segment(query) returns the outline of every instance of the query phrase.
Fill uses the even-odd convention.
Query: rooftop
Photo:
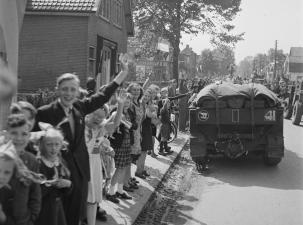
[[[27,2],[26,11],[30,11],[51,12],[82,12],[86,13],[91,12],[96,12],[98,3],[99,3],[99,0],[28,0]]]

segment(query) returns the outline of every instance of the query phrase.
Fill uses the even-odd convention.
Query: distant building
[[[179,73],[184,74],[181,76],[186,76],[182,78],[193,78],[197,76],[197,63],[198,57],[196,53],[188,46],[190,45],[186,45],[186,48],[181,51],[179,57]],[[179,77],[181,78],[180,76]]]
[[[84,85],[88,76],[96,77],[99,73],[98,80],[99,85],[107,83],[115,76],[119,69],[118,59],[119,53],[125,53],[127,49],[127,37],[134,35],[134,28],[132,16],[132,9],[131,0],[33,0],[28,0],[20,38],[19,67],[19,72],[21,80],[20,91],[31,91],[40,88],[53,88],[54,86],[56,77],[67,72],[73,72],[78,75],[81,81],[81,85]]]
[[[150,43],[150,47],[155,51],[154,55],[150,57],[145,57],[141,55],[137,55],[136,51],[140,48],[140,43],[132,39],[132,46],[128,46],[128,53],[135,58],[135,66],[134,71],[131,72],[135,74],[129,74],[130,81],[144,82],[148,77],[153,77],[152,82],[156,84],[161,85],[161,83],[165,83],[172,79],[172,47],[163,45],[161,45],[163,42],[160,43],[160,49],[159,46],[158,37],[155,37],[152,43]],[[164,52],[168,50],[170,52]]]

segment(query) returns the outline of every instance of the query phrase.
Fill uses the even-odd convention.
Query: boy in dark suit
[[[42,122],[50,123],[51,125],[60,127],[69,145],[68,150],[64,152],[62,156],[66,161],[71,172],[71,179],[73,187],[72,193],[64,199],[64,208],[68,225],[79,225],[80,220],[84,219],[86,211],[87,194],[88,184],[90,177],[89,161],[84,132],[85,126],[85,116],[91,113],[104,105],[115,92],[125,79],[128,73],[128,62],[127,57],[123,56],[121,62],[122,66],[122,70],[111,83],[107,84],[105,88],[97,93],[88,98],[80,100],[77,98],[79,93],[80,83],[79,79],[76,75],[68,73],[60,76],[57,80],[57,87],[58,99],[52,103],[38,109],[36,119],[37,123]]]

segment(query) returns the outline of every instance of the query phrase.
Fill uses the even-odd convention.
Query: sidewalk
[[[164,157],[159,155],[157,158],[153,158],[147,155],[146,162],[146,167],[151,176],[145,180],[137,178],[140,182],[139,189],[132,193],[128,193],[134,198],[132,200],[124,201],[120,200],[120,204],[115,204],[111,202],[104,199],[101,205],[103,209],[105,209],[108,215],[108,222],[103,222],[97,221],[95,225],[131,225],[135,220],[139,214],[162,179],[171,166],[178,155],[185,145],[189,138],[187,134],[179,132],[178,137],[174,142],[170,144],[174,152],[172,155]],[[136,166],[132,164],[132,175],[134,176]]]

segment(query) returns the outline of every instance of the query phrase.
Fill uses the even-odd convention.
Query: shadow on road
[[[280,164],[276,167],[269,167],[264,165],[261,157],[250,157],[245,159],[231,160],[224,158],[216,158],[212,160],[211,165],[211,173],[206,176],[215,178],[225,183],[228,183],[235,186],[245,187],[254,186],[258,186],[278,189],[287,190],[303,190],[303,181],[302,177],[303,173],[303,159],[293,152],[286,150],[285,152],[285,156]]]

